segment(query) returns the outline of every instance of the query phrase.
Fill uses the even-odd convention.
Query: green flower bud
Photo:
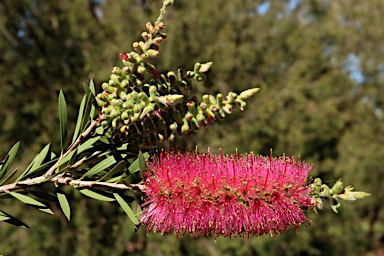
[[[233,92],[230,92],[228,95],[228,99],[231,103],[232,102],[235,100],[236,100],[237,96],[237,94]]]
[[[165,95],[166,103],[171,104],[172,104],[176,101],[183,99],[184,96],[182,95],[167,95],[166,97]]]
[[[195,63],[194,67],[194,71],[193,69],[194,73],[200,73],[199,70],[201,66],[201,64],[199,63]]]
[[[191,71],[187,71],[186,73],[186,77],[188,78],[192,78],[197,74],[195,72]]]
[[[143,32],[141,35],[144,40],[147,41],[149,40],[150,36],[147,32]]]
[[[242,92],[240,94],[238,97],[238,99],[241,98],[239,99],[245,100],[252,96],[254,94],[259,91],[260,88],[251,88],[253,89],[249,89]]]
[[[219,120],[220,119],[224,119],[225,117],[225,113],[221,108],[218,113]]]
[[[140,66],[137,68],[137,72],[140,74],[145,74],[146,72],[146,68],[142,66]]]
[[[138,42],[134,42],[133,45],[134,50],[138,53],[142,53],[143,51],[143,49]]]
[[[105,82],[102,84],[102,89],[105,91],[107,91],[107,89],[109,86],[109,84]]]
[[[112,74],[114,74],[119,75],[121,71],[122,70],[118,67],[116,66],[112,68]]]
[[[175,136],[176,135],[172,134],[168,137],[168,141],[171,142],[173,142],[175,138]]]
[[[223,109],[225,113],[230,114],[231,114],[233,109],[232,105],[228,104],[227,104],[221,108]]]
[[[177,132],[177,130],[178,126],[176,122],[175,122],[170,125],[169,126],[169,127],[172,132],[173,133]]]
[[[106,120],[103,120],[101,123],[102,128],[103,127],[107,127],[109,124],[110,123]]]
[[[128,110],[124,111],[121,115],[121,119],[124,120],[128,120],[130,116],[130,114]]]
[[[197,114],[196,118],[198,122],[202,122],[206,120],[205,116],[203,114],[199,113],[200,114]]]
[[[157,51],[153,49],[150,49],[146,51],[146,53],[149,57],[153,58],[157,58],[159,55],[159,51]]]
[[[124,132],[128,131],[128,127],[124,125],[124,126],[121,127],[120,130],[121,133],[126,133]]]
[[[190,131],[190,129],[187,121],[184,121],[182,127],[181,128],[181,132],[184,133],[189,133]]]
[[[106,102],[103,101],[99,99],[96,99],[98,106],[103,107],[106,105]]]
[[[165,138],[164,137],[162,134],[158,133],[157,136],[159,142],[163,142]]]
[[[112,122],[112,127],[115,129],[117,129],[119,125],[120,121],[120,117],[117,117],[113,119]]]
[[[178,70],[178,78],[179,80],[183,80],[185,77],[185,73],[184,69],[180,68]]]
[[[138,94],[138,98],[142,101],[140,102],[148,103],[148,97],[145,92],[141,92]]]
[[[137,77],[136,76],[132,74],[132,75],[129,76],[129,80],[132,85],[136,85],[137,79]]]
[[[334,185],[332,188],[335,194],[339,194],[343,189],[343,182],[340,180],[338,180]]]
[[[208,103],[210,103],[210,100],[209,95],[206,94],[202,96],[203,102]]]
[[[199,82],[204,82],[206,79],[205,75],[201,73],[197,74],[195,74],[194,79]]]
[[[203,73],[207,72],[210,68],[212,66],[213,62],[206,62],[208,63],[201,64],[199,70],[196,72],[195,70],[196,74],[197,72],[199,73]]]
[[[173,71],[169,71],[167,74],[167,76],[171,84],[175,82],[176,80],[176,75]]]
[[[128,80],[124,80],[120,83],[120,87],[123,89],[124,89],[128,88],[129,84],[129,81]]]
[[[236,105],[239,109],[243,111],[247,104],[246,103],[246,102],[241,99],[240,98],[239,96],[235,101]]]

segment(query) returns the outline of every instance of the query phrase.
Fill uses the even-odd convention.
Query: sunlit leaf
[[[33,206],[37,208],[41,211],[51,214],[53,214],[53,213],[47,206],[40,202],[32,198],[22,194],[14,192],[9,192],[9,194],[10,194],[17,199],[25,203],[26,204]]]
[[[60,166],[65,163],[71,160],[74,155],[77,154],[77,155],[88,149],[95,143],[100,139],[100,136],[96,136],[98,137],[91,138],[87,140],[77,148],[77,153],[73,152],[72,152],[60,161]]]
[[[44,160],[45,160],[48,153],[50,149],[50,144],[47,144],[36,157],[34,162],[29,172],[33,172],[36,169],[40,167]]]
[[[121,161],[115,166],[107,173],[102,177],[98,180],[107,180],[111,178],[114,174],[118,173],[123,170],[125,169],[125,165],[126,165],[124,161]]]
[[[60,90],[58,102],[59,117],[60,125],[60,129],[61,147],[61,151],[64,151],[65,144],[67,139],[68,127],[67,107],[64,95],[62,91],[63,90]]]
[[[84,131],[80,130],[83,116],[85,107],[86,99],[86,95],[84,95],[81,102],[79,109],[79,111],[77,120],[75,129],[72,140],[72,143],[76,140],[79,134],[83,132]]]
[[[140,170],[144,170],[146,168],[145,166],[145,162],[149,157],[149,153],[145,152],[144,154],[140,153],[142,152],[140,151],[138,158],[132,163],[128,169],[131,174],[132,172],[132,174]]]
[[[128,216],[133,223],[135,225],[139,224],[139,222],[136,216],[130,207],[119,194],[115,193],[113,194],[119,204]]]
[[[85,173],[82,178],[89,177],[94,175],[106,169],[112,165],[116,163],[114,156],[110,156],[99,163]]]
[[[68,221],[70,220],[71,212],[70,208],[69,203],[65,195],[62,191],[59,186],[56,186],[56,191],[58,200],[61,208],[64,214],[68,220]]]
[[[91,190],[87,189],[79,189],[79,190],[82,194],[94,199],[96,199],[101,201],[105,201],[109,202],[114,201],[116,200],[112,198],[101,194]]]

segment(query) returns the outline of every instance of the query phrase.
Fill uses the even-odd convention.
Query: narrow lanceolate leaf
[[[67,139],[68,126],[67,113],[67,107],[64,95],[61,89],[60,91],[58,103],[59,117],[60,123],[60,127],[61,147],[61,151],[64,151],[65,144]]]
[[[17,219],[11,215],[1,210],[0,211],[0,221],[3,221],[10,224],[15,226],[29,228],[25,223]]]
[[[57,196],[60,206],[64,214],[68,220],[68,221],[70,220],[71,212],[70,208],[69,203],[65,195],[62,191],[59,186],[56,186]]]
[[[92,102],[95,103],[94,99],[93,101],[95,94],[95,88],[93,80],[91,79],[90,83],[89,88],[92,93]],[[91,108],[90,114],[90,118],[93,119],[93,117],[94,117],[96,113],[96,109],[94,105],[94,103]]]
[[[96,136],[98,137],[91,138],[86,141],[77,148],[77,153],[73,152],[61,160],[59,164],[60,166],[65,163],[71,160],[74,155],[78,155],[84,151],[90,148],[95,143],[100,139],[100,136]]]
[[[51,214],[53,214],[53,213],[47,206],[40,202],[32,198],[25,195],[14,192],[9,192],[9,194],[10,194],[17,199],[25,203],[26,204],[33,206],[37,208],[41,211]]]
[[[50,144],[47,144],[36,157],[34,162],[29,172],[30,173],[39,168],[44,161],[50,149]]]
[[[31,174],[40,170],[49,165],[49,162],[42,165],[42,164],[46,158],[48,153],[50,149],[50,144],[48,144],[42,149],[40,153],[37,154],[31,163],[24,172],[20,175],[16,181],[17,182],[24,178],[31,175]],[[51,162],[55,161],[53,160],[49,161]]]
[[[88,189],[79,189],[79,190],[82,194],[94,199],[96,199],[101,201],[105,201],[109,202],[114,201],[116,200],[112,198]]]
[[[19,148],[20,142],[17,142],[11,149],[7,155],[5,159],[0,165],[1,165],[0,170],[0,181],[6,173],[8,171],[12,164],[14,160]]]
[[[132,172],[132,174],[140,170],[144,170],[146,168],[145,166],[145,162],[149,157],[149,155],[146,151],[143,155],[140,150],[140,152],[138,158],[132,163],[128,169],[131,174]]]
[[[123,161],[121,161],[115,166],[107,173],[102,177],[98,180],[100,181],[103,180],[107,180],[111,179],[113,175],[122,171],[125,169],[125,162]]]
[[[99,163],[92,168],[84,174],[82,178],[90,177],[97,174],[102,171],[103,171],[112,165],[116,163],[114,156],[110,156]]]
[[[18,168],[16,168],[16,169],[9,173],[8,176],[7,176],[0,182],[0,186],[2,186],[4,184],[14,176],[18,170]]]
[[[135,226],[139,224],[139,222],[136,216],[130,207],[119,194],[115,193],[113,194],[119,204],[123,209]]]
[[[82,119],[84,114],[85,105],[87,97],[84,95],[81,102],[79,109],[78,117],[77,120],[75,129],[72,140],[72,143],[76,140],[79,134],[83,132],[83,130],[80,130],[81,128]]]

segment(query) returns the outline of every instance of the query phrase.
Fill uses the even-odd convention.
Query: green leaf
[[[149,157],[149,155],[146,151],[143,155],[140,150],[138,158],[132,163],[128,169],[131,174],[135,173],[140,170],[144,170],[146,167],[145,162]]]
[[[111,183],[115,183],[118,182],[124,178],[125,176],[126,178],[126,174],[121,174],[123,175],[120,175],[116,177],[111,178],[105,182]]]
[[[29,172],[32,172],[41,166],[41,165],[45,159],[50,149],[50,144],[47,144],[36,157],[34,162]]]
[[[116,163],[114,156],[110,156],[99,163],[89,170],[83,175],[82,179],[88,177],[92,176],[102,171],[103,171],[112,165]]]
[[[65,144],[67,139],[68,127],[67,107],[64,95],[62,91],[63,90],[60,90],[58,102],[59,118],[60,122],[60,126],[61,144],[61,151],[64,151]]]
[[[84,131],[80,129],[81,127],[82,120],[84,113],[85,106],[86,100],[87,99],[86,95],[84,95],[81,102],[79,109],[78,117],[77,120],[75,129],[72,140],[72,143],[76,140],[79,134],[83,132]]]
[[[25,203],[26,204],[33,206],[37,208],[41,211],[51,214],[53,214],[53,213],[47,206],[40,202],[32,198],[22,194],[14,192],[9,192],[9,194],[10,194],[17,199]]]
[[[100,139],[100,136],[96,136],[98,137],[91,138],[86,141],[77,148],[77,152],[76,154],[78,155],[84,151],[88,149],[95,143]],[[59,165],[61,166],[63,164],[71,160],[75,153],[76,152],[71,152],[71,153],[61,160]]]
[[[143,170],[147,167],[146,166],[145,162],[146,160],[143,155],[141,151],[139,151],[138,160],[139,158],[139,166],[141,170]]]
[[[18,168],[17,168],[13,171],[7,176],[3,179],[4,180],[0,182],[0,186],[3,186],[1,185],[6,184],[6,182],[14,176],[18,170]]]
[[[88,189],[79,189],[79,190],[82,194],[94,199],[96,199],[102,201],[106,201],[108,202],[115,201],[115,199],[109,197],[104,195]]]
[[[16,181],[17,182],[24,178],[31,175],[32,173],[36,173],[41,170],[45,168],[55,161],[56,160],[52,160],[42,165],[41,165],[47,156],[48,153],[50,149],[50,144],[47,144],[41,151],[41,152],[37,154],[31,163],[24,172],[20,175]]]
[[[89,88],[92,94],[92,103],[96,103],[95,102],[95,99],[94,101],[95,95],[95,88],[93,80],[91,79]],[[90,114],[90,118],[93,119],[93,118],[96,114],[96,109],[94,105],[95,104],[93,104],[91,108]]]
[[[59,203],[62,210],[64,214],[68,220],[68,221],[70,220],[71,212],[70,208],[69,203],[65,195],[62,191],[59,186],[56,186],[56,190]]]
[[[6,173],[8,171],[12,164],[18,151],[20,144],[20,142],[17,142],[10,150],[6,157],[1,164],[0,173],[0,181]]]
[[[115,193],[113,194],[117,201],[123,209],[135,226],[139,224],[139,222],[136,216],[130,207],[119,194]]]
[[[25,223],[17,219],[11,215],[1,210],[0,211],[0,221],[3,221],[10,224],[15,226],[29,228]]]
[[[123,170],[125,169],[125,161],[120,161],[117,165],[112,168],[111,170],[98,180],[98,181],[111,179],[111,178],[114,174],[118,173]]]

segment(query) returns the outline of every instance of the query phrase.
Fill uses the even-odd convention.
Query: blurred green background
[[[181,67],[192,68],[195,62],[213,61],[214,65],[204,85],[197,86],[197,92],[221,93],[236,92],[252,87],[260,87],[261,91],[252,98],[244,112],[238,110],[224,121],[220,121],[194,135],[178,139],[177,143],[181,149],[193,149],[197,144],[202,150],[210,146],[213,152],[223,148],[224,153],[233,153],[236,147],[242,153],[251,151],[266,155],[272,147],[274,155],[300,155],[305,161],[314,163],[312,175],[332,184],[341,176],[346,184],[353,184],[356,189],[372,193],[370,197],[352,204],[344,203],[338,214],[333,213],[328,205],[317,214],[311,212],[307,214],[313,221],[310,226],[275,237],[253,237],[249,239],[199,238],[164,236],[152,233],[146,236],[145,226],[137,232],[118,204],[100,202],[82,197],[73,189],[68,189],[73,215],[72,221],[68,223],[56,205],[52,205],[55,216],[49,216],[14,200],[0,200],[0,207],[28,224],[30,229],[17,228],[5,223],[0,223],[0,254],[15,255],[222,255],[384,255],[384,249],[384,181],[384,0],[281,0],[277,1],[237,0],[201,0],[187,1],[177,0],[168,10],[164,20],[168,37],[161,47],[157,67],[163,72]],[[156,20],[161,4],[161,0],[68,0],[56,1],[34,0],[0,1],[0,155],[4,156],[14,143],[21,141],[21,153],[16,161],[24,168],[46,143],[52,142],[53,149],[59,150],[57,96],[60,88],[64,89],[69,107],[69,117],[74,126],[78,106],[83,95],[82,83],[94,79],[97,86],[108,79],[112,66],[121,65],[118,53],[131,51],[133,41],[140,40],[140,34],[145,30],[145,22]]]

